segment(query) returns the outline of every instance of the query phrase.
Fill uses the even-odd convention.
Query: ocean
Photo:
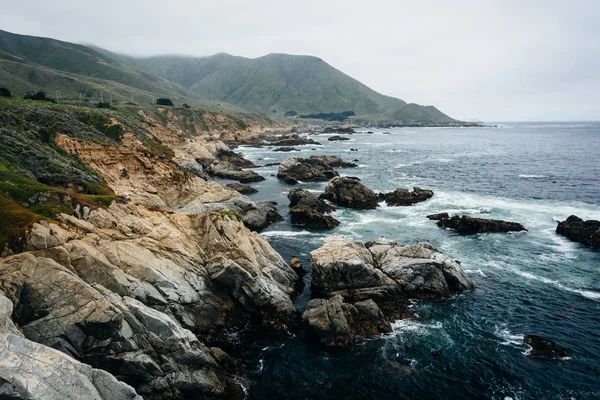
[[[439,251],[459,260],[476,285],[476,290],[439,302],[415,301],[410,304],[418,318],[394,322],[394,332],[343,350],[326,350],[306,340],[302,334],[275,334],[257,338],[240,331],[238,348],[251,369],[245,384],[249,399],[585,399],[600,398],[600,251],[588,249],[554,233],[558,221],[574,214],[584,219],[600,219],[600,123],[502,123],[492,128],[404,128],[370,129],[374,134],[361,133],[348,136],[352,140],[330,142],[324,134],[310,136],[323,146],[299,146],[300,152],[278,153],[269,148],[243,147],[236,149],[258,165],[277,162],[288,156],[340,155],[347,161],[357,160],[358,168],[338,169],[341,175],[356,176],[376,192],[416,186],[436,192],[431,200],[409,207],[387,207],[383,202],[377,210],[359,211],[340,207],[334,215],[342,224],[328,232],[300,229],[289,224],[287,192],[291,187],[276,179],[277,166],[255,169],[267,179],[253,186],[260,191],[250,197],[255,200],[274,200],[285,219],[261,233],[287,261],[298,256],[309,273],[304,276],[304,289],[294,301],[302,311],[311,297],[310,252],[319,247],[323,238],[334,231],[362,242],[385,236],[401,243],[431,242]],[[437,227],[426,215],[441,212],[520,222],[529,232],[464,236]],[[524,334],[538,334],[569,348],[569,356],[563,359],[531,359],[522,340]],[[319,195],[327,183],[309,183],[299,185]]]

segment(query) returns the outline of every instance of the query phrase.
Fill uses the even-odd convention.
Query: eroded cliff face
[[[206,347],[224,342],[226,333],[236,331],[249,324],[286,331],[299,325],[299,315],[290,298],[298,278],[296,274],[266,240],[245,226],[262,217],[261,205],[219,183],[209,182],[180,166],[198,159],[209,160],[228,148],[210,132],[202,136],[189,135],[170,122],[177,116],[169,114],[169,123],[161,124],[149,115],[143,115],[151,133],[172,151],[172,157],[161,156],[132,132],[125,132],[120,145],[100,144],[57,134],[55,144],[80,158],[101,176],[120,199],[105,208],[76,207],[72,215],[60,214],[55,224],[42,221],[33,225],[27,236],[24,252],[0,259],[0,323],[0,353],[5,354],[0,361],[0,394],[12,392],[31,398],[65,398],[61,390],[33,391],[32,387],[72,384],[78,389],[72,393],[82,398],[115,399],[136,398],[136,392],[146,398],[243,398],[243,393],[236,381],[237,363],[218,347]],[[27,373],[13,361],[25,357],[34,373]]]

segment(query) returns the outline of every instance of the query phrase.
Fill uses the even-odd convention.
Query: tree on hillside
[[[189,107],[191,106],[186,103],[185,102],[182,106],[183,108],[187,109],[191,108]]]
[[[4,87],[0,87],[0,97],[12,97],[10,90]]]
[[[40,90],[36,92],[28,92],[23,98],[29,100],[46,101],[55,103],[56,101],[53,99],[47,96],[47,95],[44,91]]]
[[[168,98],[158,98],[156,102],[157,105],[170,106],[174,106],[173,102]]]

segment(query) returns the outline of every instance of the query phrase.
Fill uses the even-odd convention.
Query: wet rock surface
[[[454,230],[461,234],[466,235],[484,233],[504,233],[526,231],[527,229],[519,223],[500,220],[494,220],[478,218],[474,218],[469,216],[464,215],[462,216],[454,216],[450,218],[443,218],[437,221],[437,225],[440,227],[447,228]]]
[[[347,141],[351,139],[349,138],[337,135],[335,135],[330,137],[326,140],[331,141]]]
[[[298,157],[289,157],[280,162],[277,177],[287,183],[293,183],[298,181],[311,182],[327,181],[330,179],[339,175],[330,165],[323,161],[318,159],[306,159]]]
[[[336,295],[328,299],[314,299],[309,302],[306,310],[302,316],[309,332],[323,345],[331,347],[344,347],[354,344],[358,341],[392,331],[391,324],[374,301],[370,299],[352,304],[346,303],[341,295]]]
[[[259,191],[258,190],[249,185],[238,183],[234,183],[230,184],[225,185],[231,189],[236,191],[242,194],[251,194],[256,193]]]
[[[319,160],[324,162],[333,168],[353,168],[359,166],[351,162],[345,162],[342,158],[338,156],[320,155],[312,155],[309,159],[315,160]]]
[[[424,190],[418,187],[414,187],[412,193],[408,190],[403,188],[399,188],[392,192],[386,193],[381,193],[379,196],[380,199],[385,201],[389,206],[410,206],[417,203],[425,201],[433,197],[433,191],[429,190]]]
[[[566,348],[558,344],[551,340],[535,335],[525,335],[523,341],[531,347],[530,357],[539,358],[560,358],[568,356],[568,352]]]
[[[594,220],[588,220],[586,221],[574,215],[570,215],[565,221],[559,222],[556,231],[559,234],[566,237],[571,240],[578,242],[586,246],[598,249],[600,249],[600,221]]]
[[[344,207],[359,209],[373,209],[377,208],[379,200],[378,195],[361,183],[360,179],[355,177],[336,177],[330,181],[323,194],[320,195],[320,198],[325,199]]]
[[[293,224],[309,228],[326,229],[334,228],[339,225],[339,221],[332,217],[326,214],[335,211],[335,209],[306,190],[297,188],[290,190],[288,197],[290,204],[290,210],[291,220]]]

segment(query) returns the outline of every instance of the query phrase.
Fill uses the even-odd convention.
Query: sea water
[[[250,366],[248,399],[422,399],[445,398],[539,399],[600,398],[600,251],[588,249],[555,233],[557,222],[573,214],[585,219],[600,219],[600,123],[504,123],[490,128],[401,128],[377,129],[348,136],[351,140],[328,142],[326,134],[309,136],[323,145],[298,146],[299,152],[280,153],[268,148],[241,147],[237,150],[259,165],[276,162],[290,156],[308,157],[314,154],[338,155],[359,165],[355,168],[338,170],[341,175],[360,177],[364,184],[377,192],[417,186],[435,191],[434,198],[410,207],[387,207],[383,202],[377,210],[360,211],[339,207],[333,216],[342,222],[338,228],[325,232],[296,228],[289,221],[287,193],[291,187],[276,179],[277,166],[255,169],[267,179],[254,185],[259,191],[252,200],[275,200],[284,219],[261,233],[286,260],[298,256],[309,273],[304,278],[304,289],[295,301],[301,311],[310,299],[310,254],[328,233],[338,232],[360,242],[386,236],[402,243],[430,242],[439,250],[459,260],[476,285],[476,290],[439,302],[412,301],[411,306],[418,318],[394,322],[394,332],[343,350],[327,350],[307,341],[301,333],[262,337],[245,356]],[[437,227],[426,215],[441,212],[520,222],[529,232],[464,236]],[[524,334],[537,334],[551,339],[570,349],[568,358],[547,360],[529,358],[529,347],[522,341]],[[297,185],[318,195],[327,183],[308,183]]]

